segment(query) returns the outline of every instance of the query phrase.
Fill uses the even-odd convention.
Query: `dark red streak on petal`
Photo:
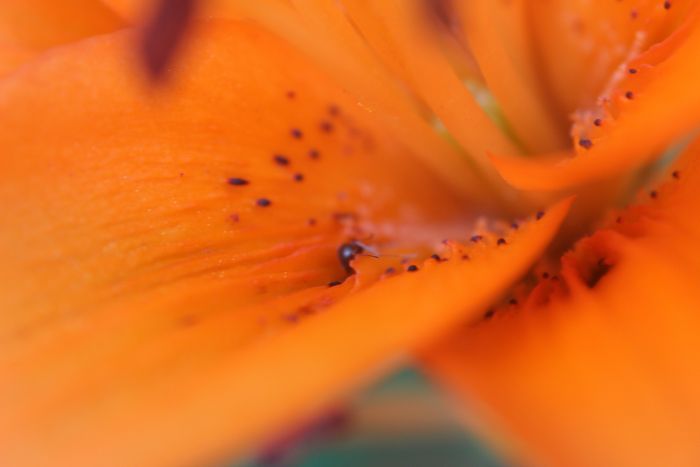
[[[155,13],[145,25],[140,43],[141,55],[149,75],[154,81],[163,79],[166,74],[168,67],[178,48],[186,34],[189,25],[194,15],[197,0],[160,0]]]

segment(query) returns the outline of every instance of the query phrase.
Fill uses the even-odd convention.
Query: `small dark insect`
[[[371,256],[378,257],[374,249],[358,241],[354,240],[347,243],[341,244],[337,251],[339,260],[345,271],[350,275],[354,274],[355,271],[350,264],[355,257],[363,253],[367,253]]]

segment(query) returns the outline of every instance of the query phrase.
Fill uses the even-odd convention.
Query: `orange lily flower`
[[[164,2],[165,9],[126,0],[21,0],[0,5],[0,253],[0,464],[14,466],[64,465],[165,466],[218,461],[256,448],[303,422],[406,359],[413,357],[469,407],[464,418],[520,458],[538,465],[698,465],[700,362],[694,281],[700,271],[700,226],[691,211],[700,196],[700,142],[691,143],[669,168],[663,162],[700,124],[700,13],[692,0],[630,0],[595,2],[581,0],[426,2],[415,0],[204,0],[171,31],[163,18],[189,1]],[[163,80],[155,84],[142,64],[143,35],[154,50],[149,62]],[[645,186],[637,203],[619,209],[640,186]],[[142,30],[147,17],[160,28]]]

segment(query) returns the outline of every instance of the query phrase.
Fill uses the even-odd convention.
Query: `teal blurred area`
[[[464,428],[458,421],[453,409],[440,391],[436,388],[416,369],[407,367],[391,375],[358,395],[344,407],[333,413],[319,425],[300,436],[279,445],[255,459],[230,464],[226,467],[459,467],[509,467],[506,463]]]

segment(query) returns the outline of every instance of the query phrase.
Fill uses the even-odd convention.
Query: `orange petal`
[[[16,69],[20,65],[30,60],[36,53],[35,51],[25,46],[20,45],[13,40],[4,37],[0,37],[0,77]]]
[[[428,361],[434,373],[461,396],[477,406],[492,430],[507,434],[518,444],[512,445],[536,465],[695,466],[700,456],[698,419],[700,411],[697,395],[700,390],[699,299],[696,280],[700,271],[700,223],[694,214],[700,195],[700,141],[692,147],[664,187],[648,195],[646,204],[623,211],[609,229],[602,230],[582,241],[563,259],[562,280],[544,279],[518,307],[495,314],[493,318],[453,338],[429,355]]]
[[[13,38],[18,44],[37,49],[42,49],[55,45],[74,41],[82,38],[114,31],[122,26],[121,21],[97,0],[63,0],[59,2],[51,0],[11,0],[0,3],[0,31],[2,35]]]
[[[530,152],[550,152],[565,147],[567,143],[566,130],[562,122],[558,122],[552,107],[548,101],[535,67],[535,59],[530,43],[531,36],[527,22],[527,0],[520,0],[510,2],[488,1],[477,1],[455,2],[455,7],[461,20],[463,30],[468,39],[470,47],[484,76],[489,89],[495,96],[516,136]]]
[[[516,147],[498,126],[488,117],[456,73],[436,38],[425,16],[428,10],[419,2],[403,2],[399,0],[389,0],[381,2],[348,2],[351,16],[358,19],[359,24],[364,24],[374,18],[385,27],[386,36],[366,36],[382,57],[395,52],[395,57],[402,65],[399,69],[403,71],[403,78],[412,86],[468,154],[485,172],[492,171],[486,158],[486,151],[515,151]],[[395,50],[386,50],[378,39],[388,40]]]
[[[242,14],[263,25],[315,59],[335,80],[356,97],[357,104],[382,121],[392,138],[412,148],[415,156],[443,179],[446,184],[469,200],[477,199],[482,204],[496,205],[512,193],[505,193],[507,189],[490,165],[483,166],[486,161],[482,150],[479,154],[484,171],[480,172],[466,155],[448,139],[436,132],[434,122],[421,113],[421,108],[412,95],[406,92],[405,85],[392,76],[357,32],[338,3],[331,0],[299,1],[292,6],[285,1],[265,2],[250,2],[243,0],[229,0],[229,5],[233,6]],[[498,136],[491,131],[486,139]]]
[[[4,463],[15,465],[171,465],[198,462],[248,448],[273,432],[312,414],[389,362],[480,308],[523,272],[548,243],[569,206],[565,202],[551,209],[543,219],[506,238],[507,245],[474,245],[471,260],[418,262],[419,272],[397,274],[378,283],[372,257],[358,258],[356,276],[333,288],[327,282],[345,277],[336,256],[337,245],[355,236],[382,249],[424,249],[435,241],[431,226],[459,227],[464,207],[359,109],[296,51],[250,24],[200,24],[177,62],[169,88],[151,89],[136,70],[132,37],[123,34],[100,37],[54,51],[0,82],[0,168],[5,180],[0,188],[3,215],[0,221],[0,349],[0,448]]]
[[[58,2],[50,0],[11,0],[0,3],[0,77],[13,71],[22,64],[27,62],[48,47],[103,33],[114,31],[123,25],[115,15],[96,0],[70,0]]]
[[[545,0],[538,2],[526,2],[530,19],[530,29],[536,45],[538,62],[541,67],[541,77],[559,106],[561,118],[567,118],[578,109],[592,107],[614,73],[620,65],[651,45],[664,39],[685,19],[695,3],[691,1],[671,1],[666,9],[663,0],[606,1],[602,2],[583,0]]]
[[[692,84],[700,79],[700,63],[697,59],[700,49],[700,15],[697,11],[686,25],[673,36],[630,62],[628,66],[637,72],[621,79],[600,111],[600,126],[591,125],[587,130],[577,129],[576,157],[560,154],[544,160],[527,160],[515,157],[494,157],[493,161],[502,176],[516,187],[528,190],[560,190],[610,176],[640,166],[656,156],[670,144],[697,127],[700,122],[700,88]]]
[[[355,96],[357,104],[382,121],[393,138],[411,147],[418,158],[467,200],[478,199],[480,204],[492,208],[513,195],[512,190],[504,184],[488,160],[486,151],[509,153],[518,149],[486,115],[452,69],[443,50],[437,47],[434,40],[415,40],[417,36],[426,39],[424,11],[418,4],[397,2],[385,4],[354,0],[342,5],[333,0],[286,1],[251,2],[246,0],[215,0],[202,5],[199,17],[232,18],[245,18],[261,24],[313,58],[340,84]],[[144,4],[127,0],[106,0],[110,5],[132,21],[141,21],[153,7],[153,1]],[[460,144],[461,149],[436,131],[434,115],[418,100],[422,98]],[[426,67],[432,69],[431,80],[424,72]],[[393,20],[384,24],[387,14]]]

